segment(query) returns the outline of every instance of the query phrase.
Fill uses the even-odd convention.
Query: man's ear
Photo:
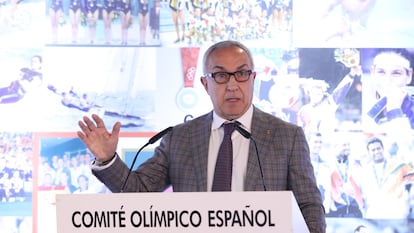
[[[200,82],[201,82],[205,90],[208,91],[208,86],[206,77],[202,76],[200,78]]]

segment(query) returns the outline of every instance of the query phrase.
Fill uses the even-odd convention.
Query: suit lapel
[[[199,124],[191,130],[191,135],[194,140],[191,141],[195,143],[192,144],[192,151],[196,151],[193,157],[194,160],[193,163],[195,166],[197,177],[197,185],[198,183],[197,191],[207,191],[207,171],[208,157],[209,143],[211,131],[212,117],[212,112],[208,113],[210,114],[205,115]]]
[[[192,149],[195,153],[193,157],[197,176],[197,191],[207,191],[207,175],[208,153],[211,130],[212,118],[212,112],[211,112],[203,117],[196,127],[193,127],[191,131],[191,137],[194,138],[192,146]],[[266,127],[268,123],[264,116],[265,116],[259,109],[254,108],[252,123],[252,135],[256,142],[263,168],[264,168],[266,150],[263,146],[269,138],[266,132],[268,130]],[[263,188],[255,147],[252,141],[249,146],[249,151],[246,174],[247,179],[245,179],[245,191],[261,191]],[[264,169],[264,174],[266,177],[266,172]]]
[[[263,190],[263,186],[260,173],[260,169],[259,164],[257,158],[255,146],[252,140],[250,143],[249,150],[245,183],[245,190],[250,191]],[[266,126],[268,122],[263,118],[263,114],[255,108],[254,109],[252,123],[251,127],[252,133],[251,131],[252,136],[256,142],[262,165],[263,170],[264,168],[263,164],[264,164],[265,160],[264,155],[265,155],[264,150],[262,145],[264,145],[267,139],[266,134],[266,128],[263,128],[263,126]],[[263,171],[265,175],[267,172]]]

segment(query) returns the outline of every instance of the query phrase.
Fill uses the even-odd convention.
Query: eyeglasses
[[[246,71],[227,72],[222,71],[218,72],[210,73],[205,74],[206,77],[214,79],[216,83],[220,84],[224,84],[228,82],[229,82],[231,76],[235,76],[234,77],[237,82],[246,82],[250,77],[250,75],[254,72],[251,70],[244,70]]]

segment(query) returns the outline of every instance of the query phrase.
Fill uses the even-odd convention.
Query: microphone
[[[122,185],[120,192],[122,193],[123,192],[126,185],[128,179],[131,173],[135,163],[137,159],[140,152],[147,146],[154,143],[164,136],[166,134],[174,128],[171,126],[167,128],[158,133],[149,139],[147,143],[140,148],[137,152],[129,169],[129,171],[125,180]]]
[[[253,137],[252,137],[251,133],[250,133],[246,130],[240,126],[241,124],[242,123],[238,122],[237,121],[235,129],[244,137],[253,141],[255,148],[256,152],[256,156],[258,161],[259,168],[262,182],[264,191],[267,191],[264,178],[263,171],[260,158],[258,151],[257,144]]]

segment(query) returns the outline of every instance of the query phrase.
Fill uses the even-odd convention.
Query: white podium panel
[[[138,232],[168,232],[172,233],[195,232],[218,232],[222,233],[231,232],[250,232],[295,233],[309,233],[308,229],[291,191],[270,192],[198,192],[176,193],[129,193],[107,194],[83,194],[71,195],[65,194],[57,195],[57,233],[64,233],[84,232],[93,233],[117,232],[121,233]]]

